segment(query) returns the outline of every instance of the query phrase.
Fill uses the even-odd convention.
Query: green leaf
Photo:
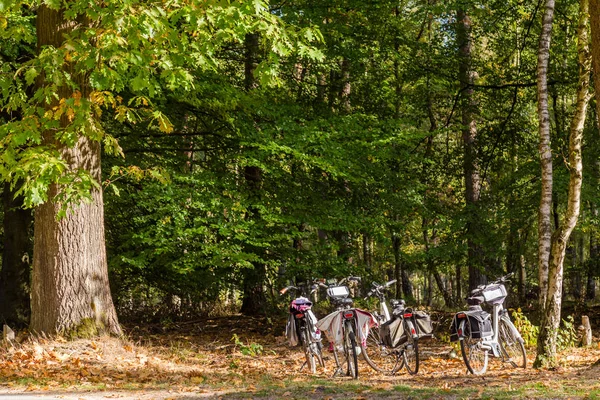
[[[25,74],[25,78],[26,82],[28,85],[32,85],[39,74],[38,70],[34,67],[30,67]]]

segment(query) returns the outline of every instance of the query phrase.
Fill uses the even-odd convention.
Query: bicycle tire
[[[468,371],[475,375],[481,375],[486,372],[488,364],[488,351],[480,347],[480,343],[484,339],[471,339],[470,324],[463,320],[460,325],[459,330],[462,331],[465,337],[460,342],[462,356]]]
[[[498,327],[499,331],[498,340],[504,356],[505,356],[506,361],[516,368],[526,368],[527,364],[526,351],[523,342],[516,337],[513,329],[516,329],[510,320],[506,318],[501,318]]]
[[[395,370],[398,370],[398,364],[401,358],[398,351],[396,351],[383,344],[380,338],[380,333],[378,328],[369,330],[365,346],[361,344],[361,349],[363,357],[369,366],[376,371],[388,375],[393,374]]]
[[[354,379],[358,379],[358,365],[357,346],[356,337],[354,329],[354,321],[344,323],[345,327],[344,350],[346,358],[346,367],[347,365],[346,375],[350,376]]]
[[[419,352],[418,339],[413,338],[411,334],[408,332],[408,338],[407,342],[403,345],[404,349],[402,353],[403,356],[404,366],[410,375],[414,375],[418,373],[420,361],[419,358]],[[410,332],[410,330],[406,331]]]

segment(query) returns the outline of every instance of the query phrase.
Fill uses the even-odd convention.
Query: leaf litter
[[[504,398],[519,397],[578,398],[600,396],[600,364],[600,347],[596,344],[590,348],[572,348],[560,353],[561,366],[554,371],[531,369],[534,358],[533,349],[528,349],[528,369],[515,369],[492,358],[485,376],[468,375],[463,362],[451,345],[434,340],[421,343],[421,365],[417,376],[408,375],[404,370],[394,376],[385,376],[371,369],[360,359],[359,381],[346,378],[332,378],[334,358],[325,348],[326,368],[312,375],[301,369],[305,357],[299,348],[289,348],[281,332],[264,320],[232,317],[171,326],[167,329],[159,326],[133,327],[126,329],[126,338],[103,337],[92,340],[86,339],[67,341],[62,338],[44,339],[20,335],[17,341],[4,343],[0,349],[0,393],[79,393],[80,398],[88,398],[80,393],[99,393],[106,398],[125,398],[129,396],[156,398],[291,398],[326,399],[399,398],[404,392],[418,394],[418,398]],[[254,354],[247,354],[246,348],[255,348]],[[237,340],[231,340],[234,326]]]

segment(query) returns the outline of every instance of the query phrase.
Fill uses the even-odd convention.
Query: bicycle
[[[312,310],[312,303],[308,298],[303,296],[305,285],[298,287],[291,285],[279,290],[282,296],[290,290],[295,290],[301,295],[290,302],[288,321],[286,325],[286,334],[292,346],[299,344],[302,346],[306,359],[300,369],[300,371],[307,365],[310,369],[311,373],[315,374],[317,365],[324,367],[324,363],[322,355],[321,333],[316,327],[317,319]],[[318,289],[318,285],[312,285],[309,296]]]
[[[331,346],[336,364],[336,369],[333,375],[344,374],[353,378],[358,378],[358,357],[361,352],[370,327],[376,323],[372,314],[367,311],[353,308],[353,300],[350,296],[350,291],[345,282],[360,281],[360,277],[349,277],[327,285],[321,282],[321,286],[327,288],[327,295],[336,310],[317,322],[317,328],[326,333]]]
[[[510,273],[486,285],[482,285],[472,291],[467,300],[469,307],[467,311],[458,312],[453,319],[451,326],[451,341],[459,341],[463,359],[469,372],[475,375],[483,375],[487,370],[489,354],[511,364],[514,367],[526,368],[527,364],[526,352],[523,339],[510,319],[508,312],[503,306],[504,301],[508,295],[504,284],[514,274]],[[492,315],[482,309],[481,304],[492,304]]]
[[[420,330],[415,319],[415,312],[410,308],[405,308],[405,300],[392,300],[391,305],[393,310],[391,316],[387,306],[384,292],[397,281],[393,280],[381,285],[373,282],[371,290],[367,293],[367,297],[376,297],[379,301],[379,313],[374,314],[378,324],[378,329],[370,330],[366,345],[363,349],[363,356],[369,365],[376,371],[391,375],[406,367],[407,372],[412,375],[416,374],[419,369],[419,344]]]

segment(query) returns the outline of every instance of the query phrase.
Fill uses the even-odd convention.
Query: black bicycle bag
[[[493,337],[493,334],[491,316],[489,313],[483,310],[476,310],[472,311],[466,311],[457,313],[453,319],[451,326],[451,331],[450,340],[453,342],[458,340],[465,335],[465,332],[459,332],[460,322],[467,319],[470,329],[470,338],[476,339]]]
[[[430,315],[423,311],[413,311],[413,322],[418,335],[419,339],[428,339],[433,337],[433,327]]]

